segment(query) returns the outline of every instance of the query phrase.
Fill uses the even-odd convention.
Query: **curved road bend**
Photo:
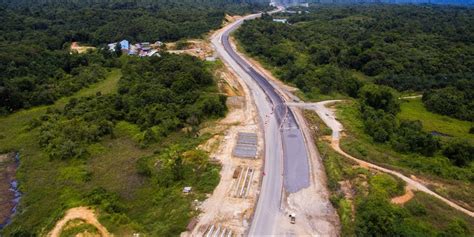
[[[215,34],[212,39],[212,43],[221,57],[240,77],[248,86],[258,110],[261,119],[264,123],[263,127],[265,144],[265,163],[264,174],[259,198],[249,232],[250,236],[281,234],[276,225],[276,220],[279,215],[284,215],[280,209],[283,187],[286,192],[293,193],[309,186],[310,180],[307,150],[304,139],[293,113],[287,106],[283,98],[262,74],[258,72],[233,49],[229,40],[229,34],[235,30],[246,20],[258,18],[262,14],[254,14],[243,18],[227,26],[221,31]]]

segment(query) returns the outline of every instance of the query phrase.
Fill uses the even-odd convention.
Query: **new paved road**
[[[261,14],[255,14],[246,17],[235,22],[228,26],[222,31],[213,36],[212,42],[221,57],[244,81],[249,88],[260,115],[261,119],[264,123],[265,145],[265,175],[263,179],[259,198],[249,233],[249,235],[269,235],[279,233],[278,226],[275,225],[277,216],[282,215],[280,209],[283,184],[287,192],[296,192],[309,186],[310,182],[309,167],[307,155],[307,151],[303,137],[293,113],[286,105],[284,100],[274,87],[262,74],[258,72],[243,58],[235,52],[230,43],[229,38],[229,34],[240,26],[245,19],[253,19],[259,17]]]

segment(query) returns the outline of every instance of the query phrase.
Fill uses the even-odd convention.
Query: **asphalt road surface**
[[[282,192],[296,192],[310,185],[309,166],[305,141],[293,113],[288,107],[282,97],[268,80],[254,68],[232,48],[229,39],[229,34],[240,26],[244,20],[257,18],[261,14],[254,14],[239,20],[229,25],[213,37],[212,42],[221,57],[240,77],[248,86],[258,110],[263,126],[265,145],[265,172],[259,198],[249,232],[249,236],[279,234],[276,218],[284,213],[280,211]]]

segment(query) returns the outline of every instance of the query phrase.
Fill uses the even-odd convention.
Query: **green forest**
[[[272,17],[266,16],[259,20],[247,22],[236,35],[247,52],[261,59],[275,70],[282,80],[297,86],[310,98],[315,98],[323,94],[338,93],[354,97],[361,83],[366,81],[391,87],[399,91],[406,91],[426,93],[424,101],[429,110],[464,120],[474,121],[473,89],[474,47],[473,8],[437,6],[417,6],[361,5],[359,6],[321,6],[310,8],[309,13],[296,14],[278,15],[273,18],[283,17],[288,19],[289,24],[283,24],[272,21]],[[447,94],[451,95],[444,101],[437,99]]]

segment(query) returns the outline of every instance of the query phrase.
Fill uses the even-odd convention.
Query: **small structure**
[[[109,45],[108,43],[108,47],[110,51],[115,52],[115,50],[117,43],[110,43]]]
[[[232,178],[235,179],[237,179],[239,177],[242,170],[242,167],[240,166],[238,166],[234,171]]]
[[[161,47],[165,44],[164,43],[160,41],[156,41],[154,44],[155,47]]]
[[[158,50],[154,49],[150,51],[147,53],[147,56],[151,57],[152,56],[156,56],[161,57],[161,56],[158,52]]]
[[[130,55],[137,55],[139,50],[136,45],[130,45],[130,49],[128,53]]]
[[[183,193],[190,193],[192,191],[192,187],[191,187],[187,186],[189,187],[184,187],[183,189]]]
[[[273,19],[274,22],[282,23],[286,24],[287,23],[287,19],[281,18],[282,19],[278,18]]]
[[[289,215],[290,219],[290,223],[293,224],[295,224],[296,220],[296,214],[293,213]]]
[[[159,49],[150,47],[152,46],[149,42],[145,42],[141,43],[131,44],[127,40],[123,40],[117,43],[112,43],[108,44],[108,49],[113,52],[115,52],[115,51],[117,44],[119,44],[123,53],[130,55],[136,55],[142,57],[147,57],[156,56],[160,57],[162,56],[158,53]],[[164,45],[160,42],[159,46],[160,45]]]
[[[151,50],[151,47],[149,42],[145,42],[141,43],[141,48],[143,51],[147,51]]]
[[[216,61],[216,58],[212,56],[208,56],[210,57],[206,57],[206,61],[212,62]]]
[[[130,48],[130,44],[129,41],[125,40],[123,40],[119,42],[122,50],[127,50],[127,52]]]

